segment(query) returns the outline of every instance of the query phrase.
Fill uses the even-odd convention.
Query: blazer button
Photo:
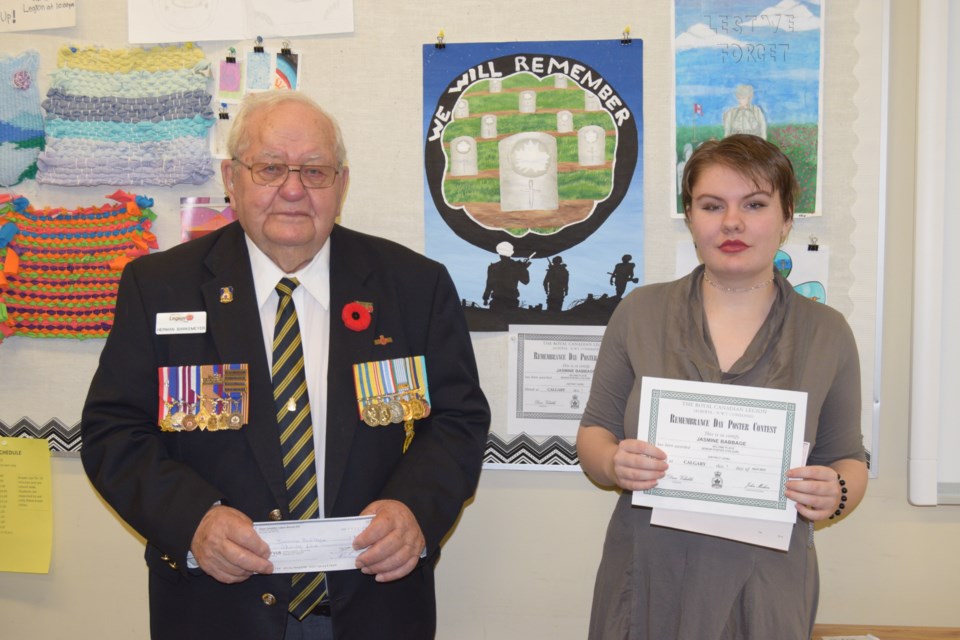
[[[171,559],[169,555],[164,554],[159,558],[163,561],[166,562],[171,569],[176,570],[179,568],[177,562]]]
[[[283,518],[281,510],[277,509],[269,511],[268,518],[272,521],[279,521]]]
[[[272,606],[276,604],[276,599],[274,595],[270,593],[264,593],[261,597],[263,603],[268,606]]]

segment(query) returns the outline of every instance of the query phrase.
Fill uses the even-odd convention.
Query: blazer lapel
[[[208,317],[208,330],[225,363],[247,363],[249,377],[248,424],[242,428],[252,452],[279,505],[286,506],[287,500],[271,381],[263,343],[259,313],[244,233],[238,223],[232,223],[207,256],[206,264],[213,277],[202,286]]]
[[[373,340],[378,334],[378,321],[382,311],[380,304],[382,297],[371,276],[373,271],[348,232],[335,226],[331,236],[330,303],[330,342],[329,346],[325,473],[325,510],[330,514],[340,490],[353,438],[359,423],[356,391],[353,380],[352,367],[357,363],[373,360]],[[372,322],[369,328],[359,331],[350,330],[340,318],[345,305],[356,301],[373,304]]]

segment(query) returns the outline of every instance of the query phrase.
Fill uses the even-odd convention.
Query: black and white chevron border
[[[57,418],[53,418],[41,426],[37,424],[27,417],[23,417],[11,426],[0,420],[0,436],[7,437],[27,437],[48,439],[50,451],[68,453],[79,452],[81,447],[80,426],[80,421],[68,427],[64,422]]]
[[[501,439],[496,433],[490,433],[484,455],[483,463],[523,465],[545,465],[558,466],[579,464],[574,444],[570,443],[566,438],[559,436],[550,436],[541,443],[525,433],[508,440]]]
[[[545,465],[558,466],[579,464],[574,444],[560,436],[550,436],[541,443],[525,433],[508,440],[503,439],[494,433],[489,433],[483,460],[484,464]],[[23,437],[44,438],[48,440],[51,452],[79,453],[81,445],[79,421],[70,426],[55,417],[42,425],[38,425],[25,416],[11,426],[0,420],[0,437]],[[871,453],[867,451],[867,464],[869,469],[871,461]]]

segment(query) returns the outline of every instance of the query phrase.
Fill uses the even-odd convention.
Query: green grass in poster
[[[564,200],[601,200],[609,196],[612,186],[612,172],[608,170],[600,170],[598,171],[578,171],[562,174],[558,181],[559,199]]]
[[[817,157],[818,129],[816,124],[792,125],[770,125],[767,130],[768,140],[781,148],[791,161],[800,186],[800,191],[795,211],[799,213],[812,213],[816,211],[817,176]],[[676,157],[679,161],[683,156],[683,146],[690,142],[694,148],[705,140],[723,138],[723,128],[720,124],[711,126],[685,127],[677,127]],[[683,211],[679,194],[676,199],[678,212]]]
[[[500,199],[499,180],[493,179],[467,179],[463,180],[444,180],[444,194],[447,202],[453,203],[476,202],[499,203]]]

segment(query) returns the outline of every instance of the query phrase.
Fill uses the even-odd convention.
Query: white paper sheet
[[[633,492],[633,504],[638,505],[781,522],[794,522],[797,514],[794,504],[785,497],[786,470],[801,465],[803,458],[802,443],[805,423],[806,393],[762,388],[643,377],[640,407],[639,437],[659,447],[667,454],[669,466],[667,474],[652,490]]]

